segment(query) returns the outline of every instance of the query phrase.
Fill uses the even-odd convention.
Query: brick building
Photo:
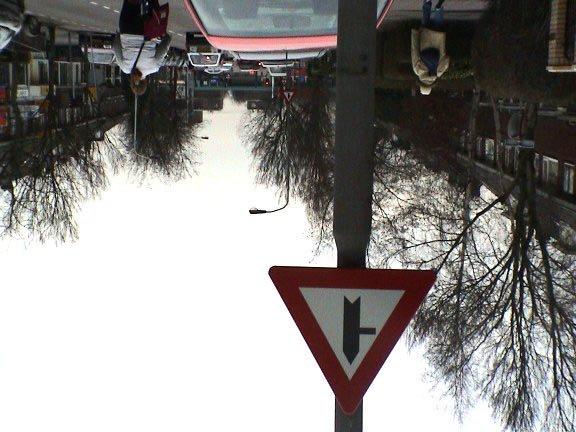
[[[551,12],[549,42],[549,57],[547,70],[550,72],[576,72],[575,46],[576,38],[576,0],[551,0]]]
[[[536,200],[539,208],[543,209],[539,214],[542,224],[546,229],[549,236],[557,239],[559,243],[576,252],[576,125],[560,119],[540,115],[538,120],[535,136],[535,148]],[[478,136],[473,160],[476,178],[495,194],[501,194],[514,180],[519,151],[525,151],[516,147],[501,145],[496,149],[494,123],[491,109],[481,109],[478,121]],[[504,111],[501,115],[501,121],[504,129],[511,114]],[[462,151],[457,158],[464,164],[470,163],[467,157]],[[499,163],[503,169],[503,174],[498,170]]]

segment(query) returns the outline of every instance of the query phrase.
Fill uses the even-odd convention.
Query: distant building
[[[88,38],[83,39],[76,33],[59,30],[55,31],[55,44],[52,68],[50,68],[45,39],[37,38],[36,46],[24,45],[0,53],[0,139],[10,139],[25,136],[43,128],[45,123],[46,97],[49,92],[49,83],[54,83],[55,99],[58,109],[58,124],[62,126],[77,123],[96,116],[96,105],[89,102],[98,96],[97,88],[106,83],[108,97],[120,94],[119,68],[110,62],[110,46],[104,41],[111,40],[109,36],[99,43],[96,37],[92,39],[91,49],[87,49]]]
[[[97,86],[103,84],[116,85],[120,85],[121,81],[121,71],[118,65],[115,64],[115,55],[112,48],[113,36],[106,34],[92,34],[90,35],[80,35],[79,42],[83,54],[86,58],[87,62],[86,78],[87,82],[90,86]]]
[[[576,126],[562,120],[553,117],[539,116],[535,136],[535,153],[536,197],[537,207],[547,210],[540,212],[541,222],[549,236],[554,238],[564,245],[576,251],[576,147],[572,144],[576,142]],[[524,151],[516,147],[501,145],[497,149],[494,140],[495,133],[492,113],[488,110],[482,110],[478,123],[478,139],[473,157],[475,177],[496,194],[501,194],[514,180],[519,152]],[[469,162],[468,156],[462,151],[458,156],[459,161],[467,166]],[[509,117],[508,113],[502,113],[501,124],[506,125]],[[502,174],[499,170],[498,164],[502,167]]]
[[[37,134],[32,134],[25,137],[22,137],[8,141],[4,141],[0,147],[0,189],[6,190],[10,189],[14,186],[14,182],[21,178],[29,176],[39,176],[43,173],[37,169],[38,157],[34,150],[41,142],[41,135]],[[74,130],[79,136],[83,136],[94,142],[102,140],[105,133],[113,127],[121,122],[127,107],[123,98],[119,100],[110,99],[109,103],[113,109],[106,118],[102,117],[96,117],[75,123],[77,124],[70,125],[68,130]],[[59,148],[54,146],[53,151],[57,152]],[[29,162],[32,157],[32,163]]]

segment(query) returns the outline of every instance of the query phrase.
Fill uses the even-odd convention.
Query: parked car
[[[193,67],[198,68],[214,67],[219,65],[221,60],[222,54],[221,52],[210,45],[210,43],[205,39],[201,33],[186,32],[186,50],[189,61]]]
[[[283,52],[290,51],[289,59],[298,59],[316,57],[322,55],[325,49],[335,48],[337,39],[337,0],[304,0],[292,3],[290,8],[280,6],[276,0],[183,0],[193,20],[211,45],[218,49],[230,51],[239,59],[252,60],[280,60]],[[378,26],[380,26],[394,0],[377,0]]]

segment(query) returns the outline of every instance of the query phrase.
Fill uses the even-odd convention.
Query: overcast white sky
[[[276,191],[255,186],[249,155],[235,132],[240,126],[241,108],[226,102],[224,111],[204,117],[209,119],[202,134],[211,136],[204,145],[197,177],[171,185],[154,182],[140,187],[117,175],[101,199],[85,204],[79,217],[80,241],[59,246],[9,241],[0,242],[0,432],[58,431],[63,432],[252,431],[333,431],[334,397],[267,274],[270,265],[336,265],[331,252],[312,261],[314,244],[309,238],[304,210],[295,200],[286,211],[271,215],[249,216],[247,211],[251,206],[272,207],[276,204]],[[461,426],[451,415],[448,402],[423,381],[424,362],[416,352],[409,355],[403,344],[399,343],[365,397],[365,432],[390,431],[494,432],[500,430],[484,405],[477,406]]]

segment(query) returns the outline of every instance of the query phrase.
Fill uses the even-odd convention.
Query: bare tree
[[[576,266],[574,258],[553,247],[550,241],[549,214],[537,201],[533,150],[520,150],[514,178],[494,194],[486,190],[478,197],[470,178],[463,187],[449,184],[444,178],[424,169],[411,169],[411,178],[376,175],[374,237],[371,247],[371,260],[378,260],[378,266],[397,265],[415,268],[435,268],[438,272],[438,282],[420,310],[412,326],[411,343],[423,343],[434,378],[446,382],[460,412],[477,396],[487,399],[505,427],[515,431],[533,430],[539,426],[549,430],[574,431],[574,407],[576,403],[576,321],[575,310]],[[536,122],[536,105],[527,105],[524,115],[523,135],[532,137]],[[464,177],[474,174],[470,165],[463,172]],[[468,152],[476,141],[472,130]]]
[[[81,201],[96,196],[107,183],[103,160],[100,153],[101,149],[93,140],[93,130],[89,124],[73,125],[61,121],[60,116],[62,106],[54,85],[55,67],[52,49],[54,45],[54,29],[50,29],[49,58],[50,77],[48,93],[42,105],[42,114],[44,118],[43,128],[38,135],[14,140],[0,150],[0,183],[3,191],[2,226],[3,234],[10,235],[23,232],[42,241],[52,238],[58,240],[76,239],[78,235],[75,214]]]
[[[2,221],[4,234],[11,235],[22,232],[43,241],[51,238],[61,241],[69,239],[76,239],[78,235],[75,214],[81,201],[97,196],[99,192],[107,183],[100,148],[92,139],[92,131],[86,127],[73,127],[59,128],[53,123],[57,114],[57,108],[54,113],[48,111],[46,127],[40,137],[15,141],[7,148],[3,150],[0,159],[1,174],[4,193],[4,207]]]
[[[476,27],[476,32],[473,40],[471,58],[476,80],[482,89],[496,97],[515,98],[537,103],[573,103],[576,92],[576,78],[570,74],[551,74],[546,71],[548,56],[548,45],[552,2],[533,0],[494,0]],[[560,39],[564,35],[557,35]]]
[[[137,112],[136,141],[134,141],[134,97],[129,97],[131,114],[124,124],[121,140],[129,153],[128,159],[133,174],[141,178],[150,175],[157,175],[169,179],[177,180],[189,176],[193,173],[197,156],[196,147],[198,138],[196,134],[198,125],[190,123],[186,117],[185,103],[176,99],[177,70],[172,68],[173,76],[163,78],[156,76],[149,77],[148,91],[142,96],[138,97],[137,106]]]
[[[285,193],[287,187],[307,204],[311,213],[321,212],[327,205],[326,200],[330,201],[332,192],[333,151],[334,137],[333,127],[334,117],[334,107],[328,90],[318,83],[311,88],[300,90],[288,105],[282,98],[273,99],[261,110],[247,114],[243,139],[246,145],[250,148],[255,160],[259,183],[277,186]]]

